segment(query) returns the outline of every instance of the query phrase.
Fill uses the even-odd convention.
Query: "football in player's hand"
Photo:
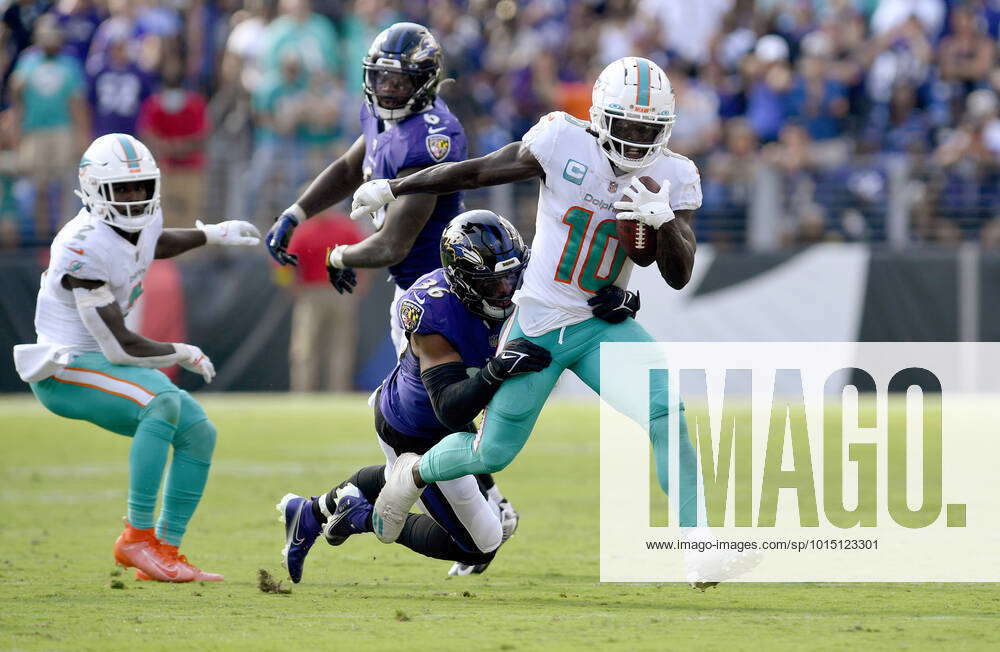
[[[643,267],[649,266],[656,260],[657,242],[657,237],[653,228],[635,219],[620,219],[616,220],[617,234],[620,245],[624,247],[629,258],[636,264]],[[642,176],[639,180],[650,192],[659,192],[660,184],[648,176]],[[627,194],[622,197],[622,201],[631,201]]]

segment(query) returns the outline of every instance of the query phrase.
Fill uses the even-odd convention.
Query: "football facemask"
[[[366,86],[380,108],[391,110],[403,109],[410,101],[416,89],[423,85],[426,81],[427,74],[415,74],[383,69],[369,69],[365,71]],[[424,77],[422,81],[417,77]]]
[[[147,213],[157,190],[158,180],[154,179],[137,180],[102,184],[99,188],[99,192],[107,201],[110,209],[119,217],[127,219],[141,217]]]

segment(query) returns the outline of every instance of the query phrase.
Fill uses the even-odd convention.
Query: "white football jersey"
[[[553,112],[543,117],[522,139],[546,173],[539,193],[535,234],[531,247],[531,258],[521,287],[514,299],[518,306],[518,323],[528,336],[537,336],[554,329],[582,322],[593,315],[587,302],[600,288],[610,284],[627,287],[633,264],[618,243],[613,203],[619,200],[633,179],[648,175],[660,183],[670,181],[670,205],[673,210],[692,210],[701,207],[702,195],[698,170],[689,159],[668,151],[648,167],[617,177],[596,138],[588,129],[590,124],[561,112]]]
[[[157,242],[163,229],[162,214],[157,214],[153,222],[141,230],[137,245],[132,244],[116,232],[106,223],[94,217],[84,208],[58,232],[51,246],[49,266],[42,275],[36,307],[35,326],[39,343],[69,347],[78,352],[101,351],[100,346],[84,325],[78,313],[73,293],[60,283],[63,276],[68,275],[81,279],[101,281],[105,282],[124,314],[128,313],[142,292],[142,282],[154,257]]]

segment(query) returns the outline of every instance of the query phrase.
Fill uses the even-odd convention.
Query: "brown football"
[[[636,264],[643,267],[649,266],[656,260],[657,244],[656,234],[652,227],[633,219],[618,219],[616,223],[617,233],[620,245],[623,246],[629,258]],[[649,191],[656,192],[660,191],[660,185],[649,176],[642,176],[639,180]],[[625,194],[621,199],[626,201],[632,199]]]

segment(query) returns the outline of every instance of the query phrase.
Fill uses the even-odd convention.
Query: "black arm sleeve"
[[[441,423],[456,431],[462,430],[482,411],[492,398],[500,384],[492,386],[483,379],[481,371],[474,376],[468,377],[464,363],[455,361],[438,365],[421,372],[421,379],[428,392],[436,416]]]

